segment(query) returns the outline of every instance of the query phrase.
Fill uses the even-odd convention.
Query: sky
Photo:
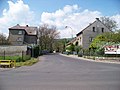
[[[60,37],[63,38],[69,38],[73,35],[74,36],[83,29],[95,20],[95,18],[99,18],[104,16],[109,17],[117,22],[118,26],[118,29],[120,29],[120,0],[0,0],[0,33],[2,33],[6,35],[7,36],[9,35],[9,31],[8,28],[14,26],[18,24],[22,25],[37,26],[37,27],[43,24],[54,25],[57,27],[58,32],[60,32]],[[65,28],[65,26],[68,26],[68,28]]]

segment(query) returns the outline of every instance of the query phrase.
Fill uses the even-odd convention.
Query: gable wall
[[[97,20],[96,19],[95,23],[92,24],[87,28],[83,31],[83,39],[82,37],[83,45],[84,50],[85,48],[89,48],[90,43],[91,45],[92,39],[91,41],[92,37],[94,39],[96,36],[105,32],[110,32],[110,30],[99,21]],[[93,27],[95,27],[95,32],[93,32]],[[102,32],[102,28],[104,28],[104,32]]]
[[[25,31],[22,30],[9,30],[9,41],[10,41],[12,45],[22,45],[23,44]],[[18,31],[22,31],[22,34],[17,34],[20,32]],[[21,39],[19,42],[18,38],[22,38]]]

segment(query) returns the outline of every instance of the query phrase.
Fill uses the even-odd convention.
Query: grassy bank
[[[15,60],[17,62],[24,62],[31,59],[31,56],[29,55],[23,55],[22,57],[20,56],[7,56],[3,57],[5,56],[0,56],[0,60],[5,60],[3,59],[8,60]]]
[[[31,59],[24,62],[16,62],[16,67],[25,66],[30,66],[38,62],[39,61],[38,58],[31,58]]]

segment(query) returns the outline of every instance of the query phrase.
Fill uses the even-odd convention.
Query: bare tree
[[[53,46],[54,40],[58,38],[59,37],[59,33],[56,28],[55,26],[50,26],[52,27],[48,26],[50,25],[44,24],[43,25],[39,27],[39,31],[38,32],[39,36],[37,37],[39,37],[39,41],[40,49],[43,50],[47,50],[52,51],[53,50]]]
[[[9,44],[8,40],[6,36],[4,34],[0,33],[0,45],[5,45]]]
[[[109,29],[113,31],[115,31],[117,27],[117,22],[115,20],[111,19],[108,17],[101,17],[101,20],[108,28]]]

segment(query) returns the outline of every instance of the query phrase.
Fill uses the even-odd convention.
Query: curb
[[[113,64],[120,64],[120,62],[115,62],[105,61],[107,60],[103,61],[97,60],[89,59],[81,57],[79,57],[75,55],[71,55],[59,54],[60,55],[67,57],[69,57],[82,60],[93,62],[108,63]]]

